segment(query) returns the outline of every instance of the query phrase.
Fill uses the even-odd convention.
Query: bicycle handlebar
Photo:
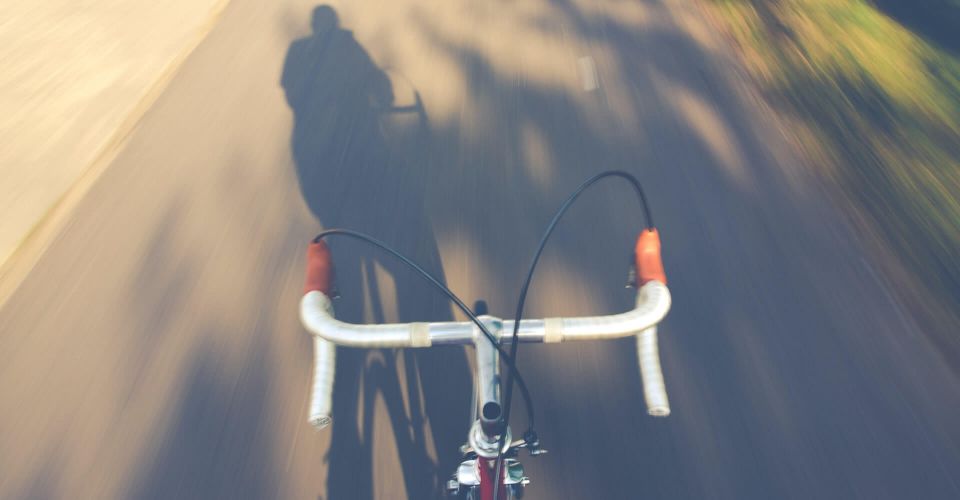
[[[321,292],[311,290],[301,300],[301,320],[309,332],[337,345],[366,348],[388,348],[429,347],[433,345],[472,344],[475,340],[473,322],[429,322],[364,325],[341,322],[333,316],[331,299]],[[638,293],[636,307],[628,312],[606,316],[567,318],[526,319],[520,322],[518,339],[522,342],[529,343],[537,342],[552,343],[566,341],[612,339],[637,334],[659,323],[670,309],[670,295],[667,287],[658,281],[651,281],[641,286]],[[514,320],[496,320],[501,322],[502,328],[499,339],[503,343],[510,343]]]
[[[332,394],[334,375],[335,345],[369,348],[429,347],[433,345],[466,344],[489,340],[476,337],[477,331],[473,322],[445,322],[363,325],[342,322],[336,319],[329,295],[332,288],[332,267],[329,248],[322,241],[311,244],[308,250],[307,277],[304,294],[300,306],[301,322],[315,338],[315,370],[309,421],[317,428],[326,427],[331,421]],[[635,254],[639,286],[635,308],[628,312],[606,316],[567,318],[526,319],[520,322],[518,338],[519,342],[537,342],[552,343],[565,341],[610,339],[636,335],[638,358],[648,412],[652,416],[667,416],[670,412],[659,356],[656,325],[665,317],[670,307],[671,299],[660,257],[660,239],[654,228],[642,232],[638,239]],[[510,343],[515,321],[493,318],[502,326],[496,329],[501,343]]]

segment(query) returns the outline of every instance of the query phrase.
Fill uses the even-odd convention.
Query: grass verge
[[[937,343],[955,355],[960,354],[954,330],[960,319],[960,66],[960,0],[713,0],[710,5],[738,46],[747,67],[780,112],[785,114],[824,181],[836,187],[841,203],[849,209],[860,228],[880,242],[881,253],[895,260],[893,279],[911,282],[911,289],[922,291],[901,297],[921,317],[925,330],[933,332]]]

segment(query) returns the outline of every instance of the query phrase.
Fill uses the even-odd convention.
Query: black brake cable
[[[509,368],[504,396],[504,403],[503,422],[508,425],[511,408],[512,392],[514,380],[513,375],[517,373],[515,364],[518,350],[518,334],[526,297],[538,261],[550,236],[562,217],[578,197],[588,188],[597,182],[608,177],[620,177],[631,183],[635,190],[641,202],[646,220],[646,228],[651,230],[654,226],[647,200],[640,183],[632,174],[622,171],[605,171],[586,180],[562,204],[553,217],[541,239],[533,258],[519,296],[514,325],[510,356],[504,356]],[[501,435],[499,446],[494,478],[501,478],[503,462],[503,451],[505,446],[506,432]],[[501,481],[494,479],[494,500],[497,499]],[[533,421],[531,417],[528,431],[524,435],[535,435]]]
[[[525,382],[509,356],[496,338],[477,317],[471,309],[467,307],[463,301],[447,287],[419,265],[382,242],[366,234],[351,230],[343,229],[327,229],[318,234],[312,241],[317,243],[328,235],[335,235],[351,237],[373,245],[392,255],[416,271],[422,277],[435,286],[457,305],[457,306],[480,330],[504,359],[510,361],[510,381],[515,376],[527,409],[531,424],[534,420],[534,409],[529,391]],[[516,335],[513,339],[516,343]]]

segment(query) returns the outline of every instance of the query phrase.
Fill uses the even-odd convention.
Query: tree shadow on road
[[[268,498],[283,490],[276,468],[278,458],[271,448],[269,392],[271,386],[270,347],[269,336],[260,331],[244,365],[248,368],[236,378],[228,374],[212,345],[201,345],[189,361],[183,385],[184,391],[176,403],[170,430],[164,433],[155,455],[129,494],[131,498],[150,499],[179,498]]]

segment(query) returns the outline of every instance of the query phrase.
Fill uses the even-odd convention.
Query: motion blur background
[[[467,429],[472,353],[466,349],[338,351],[334,426],[317,433],[305,421],[313,352],[296,316],[305,244],[321,227],[346,227],[372,233],[424,265],[467,301],[486,299],[493,314],[509,317],[530,255],[555,208],[580,181],[605,169],[627,169],[644,182],[661,233],[674,307],[661,329],[662,359],[674,413],[666,420],[646,417],[631,343],[523,347],[520,362],[534,396],[541,438],[550,455],[523,459],[532,480],[526,498],[957,498],[960,494],[960,341],[960,6],[957,0],[759,0],[303,1],[40,0],[0,3],[0,351],[0,498],[435,498],[454,467]],[[625,268],[642,218],[628,188],[609,182],[583,198],[555,235],[530,294],[529,316],[607,314],[630,307]],[[443,299],[394,261],[356,243],[335,241],[340,318],[353,321],[440,320],[459,317]],[[515,429],[528,418],[518,405]]]

